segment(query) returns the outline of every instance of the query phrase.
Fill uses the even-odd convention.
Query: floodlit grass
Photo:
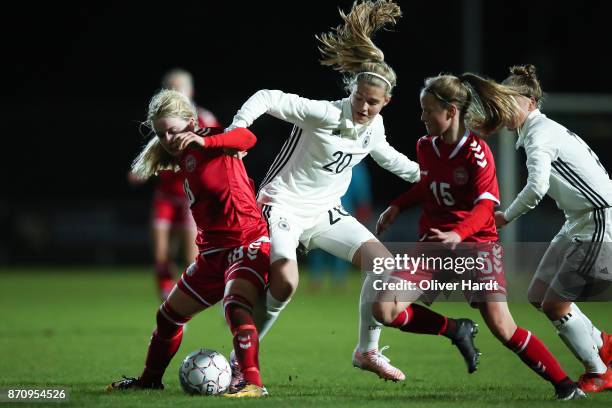
[[[306,289],[306,273],[302,275],[302,287],[261,345],[262,376],[272,397],[264,400],[231,401],[216,397],[193,397],[183,394],[178,383],[178,366],[184,356],[200,347],[215,349],[228,356],[231,338],[219,306],[207,310],[189,322],[180,351],[170,365],[164,379],[166,391],[106,393],[105,386],[122,375],[135,376],[140,374],[158,306],[150,273],[142,269],[72,269],[34,270],[21,269],[0,271],[0,387],[65,388],[70,389],[70,403],[56,405],[113,407],[122,406],[166,407],[171,406],[315,406],[354,406],[373,407],[420,406],[475,407],[496,405],[513,406],[542,406],[558,404],[553,397],[553,388],[528,369],[513,353],[498,343],[488,331],[479,315],[463,303],[437,303],[433,309],[454,317],[471,317],[482,326],[476,342],[483,354],[479,370],[468,376],[462,358],[446,338],[404,333],[389,329],[383,329],[381,345],[390,345],[387,355],[406,373],[407,381],[397,384],[380,380],[374,375],[351,367],[351,353],[356,343],[359,283],[357,274],[352,275],[345,290],[324,289],[314,295]],[[581,366],[560,341],[550,323],[527,304],[516,303],[511,305],[517,323],[533,331],[547,344],[573,379],[581,374]],[[612,330],[611,303],[585,304],[581,307],[600,328]],[[605,392],[564,406],[612,406],[612,392]]]

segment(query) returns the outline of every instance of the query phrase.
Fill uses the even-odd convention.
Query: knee
[[[555,302],[542,302],[541,308],[545,315],[552,321],[560,319],[567,314],[570,310],[569,306]]]
[[[280,301],[286,301],[290,299],[296,291],[298,286],[298,282],[297,279],[287,278],[289,277],[283,277],[282,279],[270,281],[270,289],[274,297],[275,298]]]
[[[380,323],[388,327],[394,321],[398,314],[398,313],[394,304],[387,302],[375,302],[372,307],[372,313],[374,318]]]

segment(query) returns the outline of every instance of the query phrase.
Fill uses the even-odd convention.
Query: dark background
[[[340,74],[318,64],[319,55],[314,35],[339,24],[338,7],[348,12],[353,1],[336,1],[249,1],[138,3],[31,4],[24,2],[3,13],[2,45],[6,81],[2,107],[3,140],[1,170],[0,226],[3,231],[0,247],[0,264],[147,261],[150,186],[134,187],[127,183],[126,174],[144,139],[138,130],[149,98],[158,90],[163,72],[178,66],[194,73],[197,103],[211,110],[226,126],[242,103],[259,88],[279,89],[314,99],[343,99]],[[545,91],[612,94],[610,74],[610,3],[593,1],[482,1],[482,52],[480,73],[501,81],[512,64],[535,63]],[[382,32],[374,38],[399,76],[392,103],[383,112],[389,141],[399,150],[414,158],[415,140],[425,132],[419,120],[418,93],[424,78],[443,72],[461,73],[469,63],[464,60],[462,1],[402,1],[398,1],[405,15],[393,32]],[[249,172],[258,184],[290,129],[290,125],[269,117],[261,117],[252,127],[260,141],[245,160]],[[407,186],[398,178],[371,164],[375,205],[383,206]],[[573,128],[594,148],[607,168],[612,169],[607,127],[592,136]],[[550,234],[528,234],[522,238],[550,240]],[[549,202],[542,211],[553,211]]]

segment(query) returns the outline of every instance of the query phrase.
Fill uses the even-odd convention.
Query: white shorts
[[[299,244],[307,250],[319,248],[350,263],[355,253],[364,242],[375,239],[373,234],[340,206],[335,207],[312,218],[300,218],[278,206],[262,205],[262,213],[268,224],[271,243],[270,263],[280,259],[297,260],[296,251]]]
[[[612,208],[605,208],[586,212],[581,216],[566,222],[560,231],[554,238],[544,255],[537,269],[534,280],[539,280],[544,282],[558,294],[569,300],[574,300],[583,296],[590,296],[585,291],[594,291],[593,285],[601,284],[605,286],[605,281],[612,282]],[[539,300],[540,294],[531,293],[530,297],[536,296]]]

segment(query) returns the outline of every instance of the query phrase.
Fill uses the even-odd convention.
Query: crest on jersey
[[[453,172],[453,178],[454,182],[458,185],[466,185],[469,179],[469,174],[465,168],[463,167],[457,167]]]
[[[368,132],[365,136],[362,142],[362,147],[365,148],[369,145],[370,141],[370,133]]]
[[[185,170],[188,172],[193,172],[195,169],[196,165],[196,161],[195,157],[191,155],[187,155],[185,159]]]
[[[280,220],[278,224],[279,228],[283,230],[288,231],[290,230],[290,227],[287,221],[284,220]]]

